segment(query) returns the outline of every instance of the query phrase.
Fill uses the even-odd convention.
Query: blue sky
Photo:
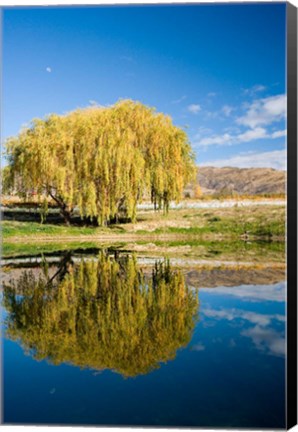
[[[245,4],[153,6],[3,8],[3,22],[2,138],[17,134],[21,127],[35,117],[43,117],[50,113],[62,113],[93,104],[110,105],[122,97],[138,100],[170,115],[176,125],[186,128],[199,165],[232,166],[269,166],[280,169],[285,169],[286,125],[285,46],[286,26],[286,3],[269,3],[265,4]]]

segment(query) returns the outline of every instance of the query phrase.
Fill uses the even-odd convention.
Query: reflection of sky
[[[280,283],[269,285],[243,285],[236,287],[218,287],[210,289],[208,288],[201,288],[200,292],[207,290],[209,294],[223,295],[237,297],[250,302],[262,301],[285,302],[285,282],[280,282]]]
[[[57,366],[50,365],[45,361],[37,362],[31,357],[25,355],[18,343],[4,339],[5,400],[4,413],[6,421],[37,423],[73,423],[117,425],[122,424],[130,425],[206,427],[272,429],[285,427],[285,305],[284,299],[285,283],[273,285],[199,289],[199,318],[189,345],[178,350],[174,359],[161,364],[158,370],[128,380],[110,370],[97,371],[79,368],[64,364]]]
[[[205,398],[209,400],[220,411],[227,405],[233,412],[233,419],[228,425],[252,427],[255,423],[260,428],[268,426],[272,428],[284,425],[285,387],[285,282],[270,285],[206,288],[199,289],[199,319],[191,343],[188,347],[188,357],[187,367],[191,370],[197,368],[201,375],[199,383],[203,385]],[[187,354],[182,352],[181,357],[186,358]]]
[[[204,329],[204,334],[217,332],[220,336],[220,338],[212,336],[209,340],[217,341],[221,341],[224,336],[231,333],[227,346],[234,347],[245,342],[242,338],[246,338],[246,343],[249,343],[248,350],[257,350],[265,354],[277,356],[285,356],[285,283],[278,283],[278,284],[263,286],[254,286],[224,287],[212,289],[202,289],[199,291],[200,303],[200,324]],[[203,346],[199,341],[195,346]]]

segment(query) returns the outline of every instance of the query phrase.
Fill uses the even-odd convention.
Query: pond
[[[126,425],[241,428],[285,428],[285,271],[267,265],[243,266],[225,263],[217,266],[203,264],[184,258],[166,258],[109,249],[83,252],[71,250],[43,255],[14,257],[4,260],[4,275],[2,295],[3,347],[3,419],[5,424],[67,424],[90,425]]]

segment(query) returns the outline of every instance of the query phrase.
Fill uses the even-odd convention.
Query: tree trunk
[[[71,222],[71,214],[73,210],[74,209],[69,209],[69,206],[66,205],[60,197],[59,198],[56,196],[49,190],[48,192],[52,199],[56,202],[60,209],[60,213],[64,220],[66,224],[67,225],[69,226]]]
[[[69,226],[71,223],[71,212],[62,207],[61,206],[60,213],[62,216],[66,225]]]

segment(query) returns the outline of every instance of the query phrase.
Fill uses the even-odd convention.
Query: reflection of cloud
[[[251,322],[265,326],[269,324],[272,320],[276,320],[281,322],[285,322],[285,317],[284,315],[276,314],[272,315],[258,314],[254,312],[249,312],[249,311],[242,314],[242,318]]]
[[[229,345],[232,349],[233,348],[236,346],[236,343],[234,339],[231,339]]]
[[[202,319],[201,324],[201,325],[203,328],[207,328],[214,327],[216,325],[215,321],[207,320]]]
[[[201,312],[202,315],[214,321],[223,320],[233,323],[237,320],[240,320],[241,325],[251,327],[240,332],[241,336],[250,338],[257,349],[264,352],[272,355],[281,356],[285,356],[285,339],[283,335],[285,324],[285,315],[279,314],[264,314],[235,308],[215,310],[215,309],[207,308]],[[272,328],[273,321],[277,321],[284,324],[278,327],[283,330],[277,331]],[[229,343],[230,348],[236,346],[235,340],[231,339]]]
[[[270,285],[244,285],[237,287],[218,287],[210,289],[208,288],[201,288],[200,291],[207,290],[208,294],[220,294],[234,296],[242,299],[246,301],[260,301],[267,300],[265,301],[285,302],[285,282],[281,282],[276,284]]]
[[[224,319],[230,321],[237,319],[242,319],[248,321],[253,324],[256,324],[260,326],[266,326],[270,324],[272,320],[277,320],[283,322],[285,321],[285,316],[278,314],[271,315],[267,314],[260,314],[250,311],[245,311],[237,309],[229,309],[221,310],[207,309],[201,312],[206,316],[216,319]]]
[[[280,356],[284,356],[286,348],[285,342],[285,338],[280,335],[279,333],[272,329],[267,329],[257,325],[255,327],[245,330],[241,333],[243,336],[251,338],[256,348],[262,351],[266,351],[268,350],[270,354]]]
[[[214,318],[217,319],[225,319],[229,321],[233,320],[235,317],[235,316],[231,311],[227,310],[220,310],[206,309],[201,313],[208,317]]]
[[[194,351],[203,351],[205,350],[205,346],[203,344],[199,343],[197,344],[191,347],[193,348],[190,348]]]

